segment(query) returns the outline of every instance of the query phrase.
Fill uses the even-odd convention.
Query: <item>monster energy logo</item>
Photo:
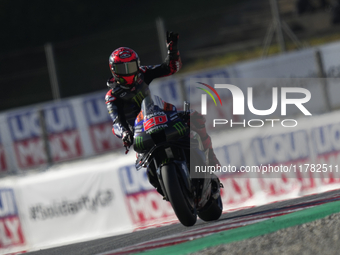
[[[182,122],[178,122],[174,125],[173,126],[178,132],[181,136],[184,135],[186,128]]]
[[[144,98],[144,97],[143,93],[141,91],[139,92],[132,98],[136,103],[140,108],[141,101],[142,102]]]
[[[143,138],[144,137],[139,136],[135,138],[135,142],[137,150],[138,149],[144,149]]]

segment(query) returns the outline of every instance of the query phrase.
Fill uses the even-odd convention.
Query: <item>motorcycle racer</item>
[[[107,81],[107,85],[110,89],[107,93],[105,99],[108,111],[113,123],[112,133],[123,141],[123,146],[127,149],[133,144],[133,128],[135,119],[140,111],[141,104],[144,98],[150,94],[149,84],[156,78],[168,76],[173,74],[179,71],[182,65],[180,54],[178,50],[178,40],[179,36],[177,33],[167,32],[166,38],[167,44],[167,56],[165,60],[162,64],[150,66],[141,66],[139,57],[135,51],[127,47],[120,47],[113,51],[109,58],[109,65],[112,75]],[[210,136],[206,133],[205,120],[203,116],[197,112],[193,112],[190,116],[190,127],[201,136],[205,150],[209,149],[209,164],[212,165],[221,165],[213,152]],[[217,176],[216,185],[220,186]],[[151,184],[155,185],[148,176]]]
[[[168,54],[165,60],[162,64],[150,66],[140,66],[140,61],[136,51],[126,47],[121,47],[113,51],[109,59],[109,64],[112,74],[111,78],[107,81],[107,85],[110,89],[107,93],[105,99],[108,111],[113,121],[113,134],[122,139],[124,146],[128,148],[133,144],[133,123],[140,110],[140,106],[143,99],[150,94],[149,85],[153,79],[166,76],[171,75],[179,71],[182,65],[181,59],[177,48],[178,34],[169,32],[167,34],[167,44]]]

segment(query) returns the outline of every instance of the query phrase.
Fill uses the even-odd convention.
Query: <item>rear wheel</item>
[[[207,204],[203,209],[198,212],[198,215],[202,220],[207,221],[211,221],[218,220],[220,217],[222,213],[223,207],[221,196],[220,196],[216,199],[214,199],[211,197]]]
[[[184,191],[186,187],[182,187],[180,184],[179,178],[177,174],[176,167],[173,163],[168,165],[164,165],[161,169],[161,173],[165,189],[166,189],[166,193],[171,204],[177,217],[181,223],[185,226],[192,226],[196,223],[197,215],[195,207],[191,206],[189,201],[192,200]]]

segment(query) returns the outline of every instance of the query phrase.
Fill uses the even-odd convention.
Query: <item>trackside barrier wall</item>
[[[150,185],[144,170],[136,171],[134,167],[135,156],[133,152],[127,155],[121,154],[108,155],[76,162],[62,164],[47,171],[20,177],[19,176],[3,178],[0,182],[0,253],[10,252],[40,249],[119,234],[176,221],[172,208]],[[297,171],[269,173],[238,173],[234,174],[218,173],[223,184],[222,197],[225,211],[235,210],[248,206],[256,206],[276,201],[340,188],[339,168],[334,167],[340,165],[340,110],[329,114],[300,119],[298,128],[294,129],[268,127],[254,130],[250,128],[227,133],[220,133],[212,137],[217,155],[223,166],[232,165],[239,169],[243,166],[296,165],[308,163],[333,165],[333,171],[308,173]]]
[[[53,162],[60,162],[72,159],[82,158],[120,149],[121,145],[120,141],[113,136],[111,130],[112,123],[107,112],[104,100],[106,90],[99,92],[62,100],[58,102],[51,102],[7,111],[0,114],[0,173],[25,171],[29,169],[44,169],[47,161],[41,136],[38,111],[43,108],[45,113]],[[155,80],[151,85],[152,93],[160,96],[166,101],[175,104],[180,110],[183,106],[183,100],[188,98],[189,92],[189,83],[191,78],[201,78],[209,84],[214,84],[214,80],[222,78],[227,82],[232,82],[232,78],[244,78],[317,77],[317,66],[315,60],[315,47],[259,60],[255,60],[239,64],[206,70],[184,75],[177,75]],[[319,46],[323,58],[324,66],[328,77],[340,77],[340,42]],[[340,106],[340,87],[337,83],[330,80],[328,85],[329,89],[330,102],[333,109]],[[324,103],[325,99],[320,97],[320,102],[314,106],[320,112],[325,112]],[[259,89],[266,91],[259,83]],[[263,100],[260,97],[253,100]],[[268,98],[265,94],[263,98]]]
[[[20,177],[8,177],[1,180],[0,185],[0,198],[1,202],[0,219],[0,254],[17,251],[24,251],[55,246],[126,233],[133,231],[133,225],[123,198],[124,194],[118,175],[118,169],[134,159],[132,154],[126,157],[112,156],[107,159],[95,159],[63,165],[47,171]]]

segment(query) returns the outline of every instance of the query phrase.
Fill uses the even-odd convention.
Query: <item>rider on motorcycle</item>
[[[182,64],[177,45],[179,37],[177,33],[167,32],[167,44],[168,54],[165,60],[162,64],[151,66],[140,66],[140,61],[136,52],[129,48],[125,47],[121,47],[113,51],[109,59],[109,66],[112,74],[111,78],[107,81],[107,85],[110,89],[107,93],[105,99],[108,111],[113,121],[113,126],[112,130],[113,134],[122,140],[124,147],[129,148],[133,143],[133,133],[134,121],[140,110],[141,103],[146,96],[150,95],[149,85],[153,79],[170,75],[175,73],[180,70]],[[220,164],[213,151],[210,137],[206,132],[204,116],[195,111],[190,116],[190,127],[200,135],[205,149],[209,149],[209,165],[220,165]],[[158,189],[158,181],[153,178],[147,170],[150,183]],[[216,185],[216,189],[219,189],[220,184],[217,177],[215,179]]]

